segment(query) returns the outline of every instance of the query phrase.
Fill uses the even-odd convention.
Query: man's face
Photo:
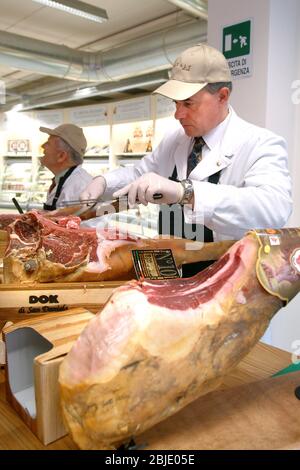
[[[188,99],[181,101],[175,101],[176,107],[175,118],[179,120],[186,134],[191,137],[203,136],[213,129],[221,122],[224,120],[228,112],[227,107],[228,93],[224,92],[225,88],[224,88],[213,94],[203,89]]]
[[[43,157],[40,160],[41,164],[46,167],[51,171],[55,173],[59,164],[58,162],[61,151],[59,148],[59,138],[55,136],[50,135],[48,139],[42,146],[44,153]]]

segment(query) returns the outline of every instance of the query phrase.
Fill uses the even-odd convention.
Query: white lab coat
[[[254,228],[279,228],[285,225],[292,210],[291,189],[291,182],[288,170],[288,162],[286,144],[283,138],[266,129],[258,127],[239,118],[231,107],[231,114],[222,139],[211,151],[208,156],[199,163],[191,173],[189,177],[193,181],[195,197],[194,210],[185,207],[185,217],[187,224],[201,220],[214,232],[214,240],[231,239],[240,239],[247,230]],[[144,157],[136,166],[119,169],[104,175],[108,185],[104,196],[110,198],[113,192],[121,188],[146,172],[154,172],[166,177],[171,175],[176,164],[179,181],[186,178],[187,159],[191,146],[191,140],[181,127],[167,134],[153,153]],[[222,169],[218,185],[207,182],[207,178]]]
[[[64,201],[68,201],[79,200],[80,195],[92,180],[93,178],[87,171],[83,169],[79,164],[63,184],[62,190],[56,204],[58,209],[60,204]],[[57,186],[55,186],[50,193],[47,194],[47,199],[46,204],[51,205],[56,192]]]

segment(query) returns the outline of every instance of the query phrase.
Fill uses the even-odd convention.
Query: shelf
[[[19,163],[22,160],[30,160],[31,162],[32,156],[33,155],[4,155],[3,158],[4,158],[11,161],[15,160],[16,161]]]
[[[116,157],[125,157],[129,158],[132,157],[141,157],[139,158],[145,157],[143,156],[153,153],[151,152],[138,153],[132,152],[128,152],[126,153],[120,153],[116,154]]]
[[[106,154],[102,154],[88,155],[84,155],[83,159],[83,163],[93,160],[97,161],[102,160],[100,161],[104,160],[108,161],[109,159],[109,155],[107,152]],[[43,167],[43,169],[47,169],[41,165],[40,164],[40,168]],[[43,157],[44,156],[38,156],[39,159]]]
[[[43,209],[43,203],[39,202],[27,201],[18,201],[21,207],[24,212],[33,209]],[[11,202],[9,201],[2,201],[0,198],[0,208],[7,209],[16,209],[15,205]]]
[[[15,194],[16,193],[31,193],[35,192],[34,190],[18,189],[12,189],[8,190],[4,189],[5,190],[1,190],[1,193],[5,194],[9,194],[11,193]]]
[[[99,154],[91,155],[86,155],[84,156],[84,160],[87,159],[107,159],[109,158],[109,154],[107,153],[103,154]]]
[[[2,182],[5,184],[26,184],[30,185],[34,183],[31,181],[24,181],[24,179],[22,180],[12,180],[6,179],[6,180]],[[5,174],[4,177],[5,179]]]
[[[74,111],[77,118],[90,123],[91,121],[96,123],[83,125],[88,146],[83,159],[83,167],[92,177],[96,176],[105,175],[107,171],[120,167],[131,167],[138,164],[143,157],[152,153],[145,150],[157,145],[159,140],[155,134],[159,128],[160,137],[166,127],[166,131],[170,125],[167,121],[159,124],[155,129],[155,114],[157,97],[153,96],[141,97],[108,104],[108,114],[104,118],[98,108],[89,107]],[[36,134],[34,125],[28,138],[17,139],[15,125],[7,128],[6,141],[1,142],[0,151],[2,150],[0,161],[1,166],[0,191],[0,199],[2,193],[3,204],[0,200],[0,208],[4,204],[8,207],[13,208],[10,198],[30,199],[23,206],[37,207],[38,203],[32,202],[32,198],[45,199],[53,178],[52,172],[42,164],[44,154],[42,145],[44,141],[43,135]],[[8,140],[19,140],[18,146],[13,146]],[[159,108],[165,113],[166,104],[162,103]],[[36,116],[36,124],[40,124],[41,116]],[[22,181],[16,181],[20,175],[25,177]],[[73,108],[69,108],[66,113],[73,112]],[[95,124],[99,121],[105,120],[102,124]],[[125,149],[134,151],[126,153]],[[118,113],[114,115],[114,109]]]
[[[12,202],[8,201],[4,201],[0,200],[0,206],[1,208],[10,209],[16,209],[15,205]],[[24,203],[20,202],[19,201],[20,206],[25,212]],[[26,206],[26,211],[27,209],[27,201],[25,204]]]

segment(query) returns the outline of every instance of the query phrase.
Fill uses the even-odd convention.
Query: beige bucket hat
[[[188,99],[203,88],[209,83],[228,82],[232,81],[230,70],[226,59],[222,53],[216,49],[206,44],[198,44],[186,50],[176,59],[170,74],[170,79],[153,92],[160,94],[177,101]]]

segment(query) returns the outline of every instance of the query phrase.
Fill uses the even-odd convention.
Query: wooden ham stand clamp
[[[63,422],[60,407],[58,380],[59,367],[64,357],[68,353],[76,339],[87,324],[95,315],[82,308],[76,308],[63,313],[53,313],[23,321],[3,329],[3,333],[6,349],[6,397],[8,401],[35,435],[46,445],[58,439],[67,434]]]

